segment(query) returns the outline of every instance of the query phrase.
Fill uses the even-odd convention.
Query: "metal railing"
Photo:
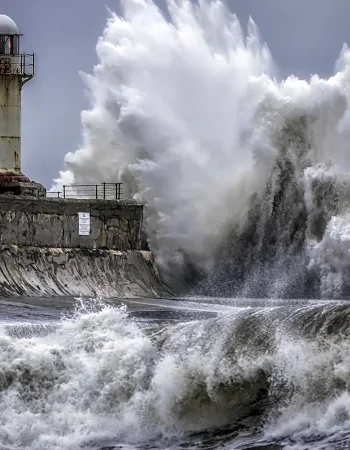
[[[30,54],[23,53],[18,55],[0,55],[0,74],[14,74],[21,75],[26,78],[30,78],[34,76],[35,72],[35,57],[34,53]]]
[[[47,197],[79,199],[93,199],[116,200],[122,200],[122,183],[104,183],[98,184],[87,184],[63,185],[62,191],[51,192],[47,192]]]

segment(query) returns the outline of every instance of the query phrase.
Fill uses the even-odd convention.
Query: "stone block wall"
[[[143,206],[132,201],[102,200],[86,200],[50,198],[40,198],[3,195],[0,199],[0,245],[14,245],[22,247],[76,248],[122,250],[140,250],[142,246],[141,241],[141,232],[143,212]],[[90,236],[79,236],[78,212],[90,213]]]

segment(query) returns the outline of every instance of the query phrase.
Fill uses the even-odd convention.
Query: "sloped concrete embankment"
[[[161,297],[171,295],[169,289],[162,281],[155,266],[152,254],[147,251],[136,251],[98,250],[59,248],[49,248],[6,246],[0,246],[0,296],[94,296],[127,298],[138,297]]]

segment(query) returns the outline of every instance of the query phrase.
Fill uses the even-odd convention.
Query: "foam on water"
[[[150,247],[168,280],[186,283],[186,277],[199,279],[198,290],[206,294],[278,297],[348,297],[350,292],[349,141],[350,52],[345,45],[337,62],[335,75],[326,80],[315,75],[306,81],[292,76],[283,81],[276,77],[272,59],[252,20],[245,35],[237,18],[229,13],[221,1],[167,1],[168,12],[163,14],[151,0],[124,0],[121,15],[112,13],[97,47],[99,62],[91,75],[84,75],[92,109],[82,112],[82,147],[66,156],[67,171],[61,173],[54,189],[66,182],[123,181],[125,193],[145,203],[145,226]],[[236,425],[249,418],[262,431],[262,442],[278,441],[289,448],[328,447],[347,441],[350,428],[349,306],[336,303],[325,305],[242,308],[214,319],[154,329],[141,328],[122,311],[112,308],[82,309],[51,331],[35,335],[32,330],[23,339],[23,331],[14,339],[15,329],[0,328],[0,407],[7,413],[0,416],[0,440],[6,448],[53,449],[97,448],[116,445],[143,447],[166,440],[165,449],[188,438],[189,434],[227,427],[233,433]]]
[[[120,445],[135,446],[153,442],[164,448],[186,439],[195,447],[201,436],[191,439],[189,433],[207,432],[215,436],[215,428],[233,430],[236,425],[248,419],[264,433],[264,442],[296,441],[301,445],[311,439],[321,441],[330,438],[335,439],[350,431],[350,416],[348,346],[350,309],[347,305],[335,303],[327,306],[259,308],[243,309],[214,319],[149,330],[140,327],[127,316],[123,309],[115,309],[96,301],[92,306],[83,303],[72,317],[64,319],[60,325],[33,333],[33,327],[25,338],[22,331],[16,338],[14,330],[5,324],[0,327],[0,439],[2,448],[39,450],[113,447]]]

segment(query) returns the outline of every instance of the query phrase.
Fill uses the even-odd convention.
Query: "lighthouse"
[[[16,24],[10,17],[0,14],[0,194],[34,195],[39,196],[45,195],[42,190],[43,186],[31,182],[27,177],[22,174],[21,167],[21,97],[23,86],[32,79],[35,73],[35,60],[34,53],[25,53],[21,51],[21,35]]]

